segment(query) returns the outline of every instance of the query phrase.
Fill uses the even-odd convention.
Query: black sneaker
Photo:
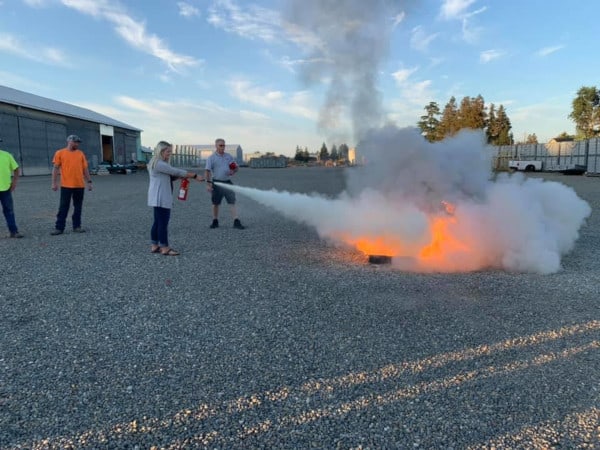
[[[219,224],[218,219],[213,219],[213,220],[210,226],[211,229],[218,228],[219,226]]]
[[[235,219],[233,224],[233,228],[240,229],[245,229],[245,228],[241,223],[239,219]]]
[[[10,238],[23,238],[24,236],[18,232],[15,232],[10,234]]]
[[[79,228],[74,228],[73,231],[75,233],[85,233],[86,231],[85,229],[78,227]]]
[[[53,230],[50,234],[50,235],[54,236],[63,234],[65,232],[62,230],[57,229]]]

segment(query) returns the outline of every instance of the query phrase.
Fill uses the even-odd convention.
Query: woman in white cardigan
[[[154,149],[153,157],[148,166],[149,179],[148,198],[148,206],[153,207],[154,213],[154,221],[151,230],[151,252],[169,256],[176,256],[180,253],[171,248],[168,241],[168,226],[170,218],[170,214],[173,203],[173,180],[179,178],[193,178],[199,181],[204,181],[204,178],[200,177],[195,173],[173,167],[168,163],[172,152],[172,145],[165,141],[160,141]]]

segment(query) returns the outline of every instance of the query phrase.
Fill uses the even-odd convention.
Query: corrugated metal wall
[[[66,125],[60,123],[26,117],[21,117],[13,114],[1,113],[0,118],[0,136],[4,141],[0,144],[3,149],[12,153],[19,164],[23,175],[32,175],[49,174],[51,170],[51,163],[53,155],[56,149],[64,147],[66,134]]]
[[[589,140],[565,142],[553,142],[542,144],[521,144],[510,146],[503,146],[495,147],[497,160],[516,159],[542,161],[544,170],[549,170],[553,168],[558,168],[566,166],[577,165],[587,166],[587,173],[596,174],[600,173],[600,138],[594,138]]]
[[[77,134],[83,140],[79,147],[84,151],[91,168],[95,167],[102,158],[102,142],[99,124],[83,120],[22,108],[17,108],[10,105],[0,104],[0,136],[3,140],[0,144],[0,148],[13,154],[20,166],[22,175],[41,175],[50,174],[52,170],[52,159],[56,150],[66,147],[66,137],[70,134]],[[113,139],[116,163],[127,164],[137,152],[139,133],[132,131],[115,128]]]

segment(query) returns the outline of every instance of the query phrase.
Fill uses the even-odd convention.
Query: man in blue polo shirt
[[[209,228],[218,228],[219,224],[218,217],[219,211],[219,207],[224,196],[231,209],[231,213],[234,220],[233,227],[239,229],[245,228],[241,223],[237,215],[235,194],[232,190],[221,187],[217,184],[211,183],[215,181],[223,183],[232,184],[231,177],[238,171],[238,167],[233,157],[229,154],[225,152],[225,140],[220,138],[215,140],[216,151],[207,159],[205,169],[205,177],[207,184],[207,189],[211,194],[213,220]]]
[[[12,193],[16,187],[19,174],[18,171],[19,166],[10,152],[0,150],[0,201],[5,219],[10,233],[10,238],[21,238],[24,236],[19,233],[16,223],[14,212]]]

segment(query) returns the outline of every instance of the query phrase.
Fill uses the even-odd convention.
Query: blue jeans
[[[58,230],[64,231],[68,214],[70,208],[71,198],[73,199],[73,209],[72,221],[73,229],[80,228],[81,226],[81,214],[85,188],[73,188],[61,187],[60,194],[60,201],[59,210],[56,219],[55,228]]]
[[[10,189],[6,191],[0,191],[0,202],[2,206],[2,210],[9,230],[11,234],[18,233],[18,231],[15,219],[13,203],[12,195]]]
[[[167,208],[158,207],[154,207],[154,221],[151,230],[151,240],[152,244],[157,245],[161,247],[169,247],[168,238],[168,225],[169,223],[171,210]]]

